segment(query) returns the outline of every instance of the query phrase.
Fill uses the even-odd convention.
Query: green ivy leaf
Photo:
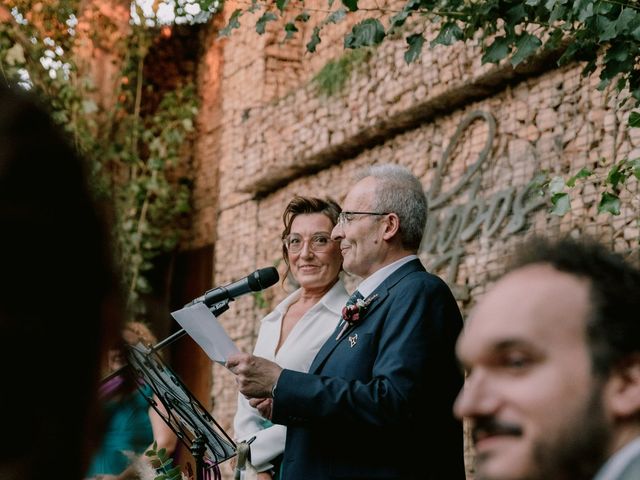
[[[523,33],[515,43],[516,51],[511,59],[511,64],[515,67],[522,62],[535,53],[542,44],[540,40],[537,36],[527,33]]]
[[[277,20],[278,17],[272,12],[265,12],[257,21],[255,26],[256,32],[260,35],[264,34],[265,32],[267,22]]]
[[[500,36],[495,38],[493,42],[490,46],[486,48],[484,55],[482,57],[482,63],[498,63],[505,58],[506,58],[510,51],[509,41],[505,36]]]
[[[607,212],[613,215],[620,215],[620,200],[618,196],[609,192],[604,192],[601,197],[601,200],[598,206],[598,213],[603,213]]]
[[[565,186],[565,182],[563,178],[559,176],[555,176],[557,177],[553,177],[549,183],[549,192],[553,195],[557,194],[563,191]]]
[[[330,23],[335,24],[339,22],[346,17],[346,10],[342,8],[341,8],[337,10],[328,15],[326,19],[326,23]]]
[[[551,196],[552,207],[550,213],[554,215],[561,216],[565,215],[571,208],[569,195],[566,193],[558,193]]]
[[[640,158],[637,158],[629,162],[630,167],[635,177],[640,180]]]
[[[602,15],[598,15],[596,18],[596,24],[598,32],[598,37],[600,42],[606,42],[610,40],[616,36],[616,22],[610,20],[606,17]]]
[[[577,17],[579,22],[585,22],[589,18],[590,18],[594,15],[593,4],[594,2],[591,0],[578,0],[573,3],[573,11],[577,13]]]
[[[526,17],[526,12],[523,4],[520,3],[509,9],[505,14],[505,20],[507,24],[512,25],[516,24]]]
[[[560,4],[556,4],[551,11],[551,13],[548,21],[550,25],[552,25],[561,18],[565,16],[567,10],[566,10],[565,6],[564,6]]]
[[[391,17],[390,22],[391,27],[399,27],[403,25],[408,17],[416,10],[421,6],[421,0],[409,0],[404,6],[402,10],[397,14]]]
[[[452,45],[456,41],[462,39],[464,35],[462,31],[456,22],[445,22],[442,26],[438,35],[431,43],[432,46],[438,44],[447,45]]]
[[[578,172],[578,173],[570,178],[565,184],[569,187],[574,187],[575,185],[576,180],[586,178],[592,175],[593,173],[592,171],[584,167]]]
[[[250,7],[246,10],[250,13],[254,13],[256,11],[261,9],[262,7],[263,6],[256,1],[258,0],[252,0]]]
[[[404,54],[405,63],[409,64],[415,61],[420,56],[424,42],[425,41],[421,33],[417,33],[411,35],[406,38],[406,42],[408,45],[408,47]]]
[[[283,13],[289,1],[290,0],[276,0],[276,5],[278,9],[281,13]]]
[[[241,9],[236,9],[231,15],[228,24],[224,28],[219,31],[219,37],[226,37],[230,35],[232,30],[240,27],[239,19],[242,14],[243,13]]]
[[[629,126],[634,127],[640,127],[640,112],[632,111],[629,116],[628,122]]]
[[[314,53],[318,44],[321,43],[321,39],[319,35],[320,29],[320,27],[316,26],[313,30],[310,40],[306,45],[306,50],[310,53]]]
[[[305,11],[303,11],[303,12],[295,17],[295,21],[300,21],[298,22],[306,23],[310,18],[310,14]]]
[[[342,4],[350,11],[353,12],[358,10],[358,0],[341,0]]]
[[[636,26],[636,22],[640,19],[640,13],[638,13],[636,9],[626,7],[621,10],[619,17],[616,22],[616,32],[621,33],[628,34],[630,26]]]
[[[625,168],[625,162],[623,161],[618,164],[614,165],[610,170],[607,177],[606,182],[611,185],[615,189],[619,185],[617,184],[624,183],[628,177],[628,173]]]
[[[353,49],[365,46],[371,46],[380,44],[386,35],[383,27],[381,23],[378,19],[368,18],[357,24],[353,27],[351,32],[345,38],[343,47]]]
[[[299,31],[295,24],[293,22],[289,22],[285,25],[284,29],[286,33],[285,38],[285,40],[292,38],[295,33]]]

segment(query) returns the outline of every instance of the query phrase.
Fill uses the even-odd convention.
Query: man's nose
[[[332,230],[331,235],[331,239],[335,241],[338,241],[344,238],[344,230],[342,227],[341,223],[337,223]]]
[[[491,388],[489,379],[482,372],[474,372],[467,376],[465,383],[456,400],[453,408],[455,416],[461,419],[464,417],[474,417],[494,414],[499,404],[498,393]]]

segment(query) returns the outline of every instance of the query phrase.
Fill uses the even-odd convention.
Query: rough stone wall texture
[[[328,98],[318,96],[309,80],[311,72],[318,69],[316,57],[303,56],[290,68],[300,75],[297,85],[284,72],[286,88],[272,87],[280,77],[269,67],[276,43],[270,35],[258,36],[252,31],[252,23],[243,16],[243,28],[225,41],[221,77],[222,102],[219,139],[207,145],[218,153],[219,169],[214,284],[221,285],[244,276],[257,268],[275,264],[284,273],[280,239],[282,209],[294,194],[329,196],[341,201],[356,170],[375,163],[390,162],[406,165],[421,179],[430,199],[429,222],[420,255],[424,262],[452,286],[465,312],[487,288],[516,244],[531,234],[559,235],[564,233],[594,235],[621,252],[638,252],[638,182],[632,181],[624,193],[623,210],[619,217],[597,214],[596,184],[604,179],[609,166],[627,156],[640,156],[640,134],[626,129],[627,109],[617,107],[620,98],[610,92],[597,92],[595,79],[582,79],[578,65],[553,70],[547,57],[514,71],[507,66],[480,65],[478,49],[461,45],[425,49],[418,64],[406,66],[402,57],[402,38],[389,41],[373,51],[367,63],[348,82],[343,92]],[[292,289],[287,281],[255,296],[244,296],[220,320],[242,349],[252,350],[260,319]],[[552,216],[528,185],[536,173],[547,170],[551,176],[575,173],[583,166],[596,171],[598,177],[578,184],[572,198],[572,211],[563,217]],[[213,367],[213,415],[231,435],[236,393],[233,376],[218,365]],[[342,51],[341,44],[326,46],[325,59],[329,51]],[[351,289],[358,283],[356,278],[346,279]],[[305,46],[302,40],[291,51]],[[228,466],[223,471],[230,478]]]

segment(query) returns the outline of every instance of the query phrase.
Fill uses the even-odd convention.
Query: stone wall
[[[637,182],[630,183],[620,216],[597,215],[596,183],[602,182],[609,166],[627,156],[640,156],[640,134],[626,130],[627,109],[618,107],[619,98],[611,92],[597,92],[595,80],[582,78],[579,65],[553,70],[551,58],[539,58],[516,72],[508,66],[480,65],[478,49],[462,46],[426,48],[419,62],[408,67],[404,64],[401,38],[387,42],[373,51],[367,63],[350,79],[344,91],[330,98],[319,96],[309,79],[318,62],[309,56],[289,57],[297,74],[283,81],[289,91],[270,87],[280,75],[269,69],[274,40],[257,36],[243,16],[244,28],[225,41],[221,91],[222,105],[219,142],[211,145],[218,153],[219,173],[214,279],[219,286],[259,268],[275,264],[283,272],[280,237],[282,209],[294,194],[329,196],[341,201],[356,170],[373,163],[392,162],[407,166],[421,179],[430,200],[429,223],[420,253],[422,260],[452,286],[465,313],[485,290],[515,246],[529,235],[591,234],[618,250],[637,254],[639,211]],[[290,286],[284,282],[256,296],[241,297],[220,320],[242,349],[252,350],[260,318],[285,296]],[[551,176],[575,173],[583,166],[598,172],[597,177],[576,186],[571,212],[562,218],[548,214],[548,207],[529,185],[536,174],[546,170]],[[222,367],[213,366],[214,416],[231,435],[236,393],[233,376]],[[343,53],[334,43],[327,51]],[[347,282],[352,289],[358,279],[348,278]],[[305,41],[296,43],[292,52],[304,45]]]

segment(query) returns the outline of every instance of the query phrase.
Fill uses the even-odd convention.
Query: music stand
[[[218,465],[236,454],[236,447],[233,441],[207,411],[191,393],[176,374],[163,362],[156,349],[138,345],[129,347],[128,359],[131,373],[143,380],[154,393],[150,395],[140,386],[139,390],[150,404],[173,431],[181,442],[191,451],[196,463],[196,480],[203,480],[208,470],[213,469],[215,478],[221,478]],[[164,405],[165,413],[159,408],[153,394]]]

